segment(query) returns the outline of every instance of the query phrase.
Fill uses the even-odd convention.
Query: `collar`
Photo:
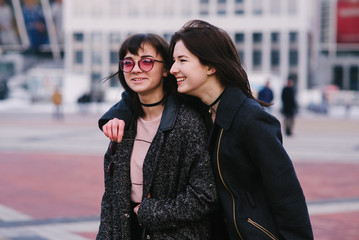
[[[167,99],[166,104],[163,111],[159,128],[160,131],[166,131],[172,129],[175,123],[181,104],[179,98],[174,95],[169,95]]]
[[[245,101],[247,97],[239,88],[235,87],[227,87],[224,91],[220,102],[219,103],[217,110],[216,116],[215,123],[226,130],[228,130],[236,114],[241,106]]]

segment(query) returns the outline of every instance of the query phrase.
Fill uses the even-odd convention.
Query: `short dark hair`
[[[146,34],[135,34],[131,35],[122,43],[118,53],[119,57],[119,60],[122,60],[126,55],[128,51],[132,54],[137,54],[139,49],[142,48],[145,43],[149,44],[155,48],[157,54],[161,55],[163,60],[165,69],[168,73],[167,77],[164,77],[164,81],[163,85],[165,97],[166,99],[169,94],[177,92],[177,86],[176,81],[174,76],[169,73],[171,66],[172,62],[172,58],[169,54],[169,45],[167,41],[159,35],[151,33]],[[128,86],[125,80],[124,74],[120,67],[119,63],[117,72],[108,78],[118,75],[119,80],[123,88],[131,95],[132,99],[132,105],[134,113],[143,118],[144,113],[137,94]],[[163,104],[166,102],[164,100]]]

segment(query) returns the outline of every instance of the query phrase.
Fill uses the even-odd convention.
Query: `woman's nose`
[[[139,62],[135,62],[134,66],[132,70],[133,73],[140,72],[142,72],[142,70],[139,66]]]
[[[178,70],[176,66],[176,63],[174,62],[171,67],[170,72],[173,76],[176,72],[178,72]]]

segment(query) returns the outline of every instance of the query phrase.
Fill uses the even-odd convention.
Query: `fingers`
[[[122,141],[125,124],[126,123],[122,120],[115,118],[106,123],[103,127],[103,129],[102,129],[105,136],[109,138],[111,141],[120,142]]]
[[[117,136],[117,142],[121,142],[122,140],[125,126],[125,122],[123,120],[115,119],[118,120]]]

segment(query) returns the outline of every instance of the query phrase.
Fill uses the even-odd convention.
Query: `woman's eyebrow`
[[[141,58],[146,58],[150,57],[151,58],[155,58],[151,55],[142,55]]]

